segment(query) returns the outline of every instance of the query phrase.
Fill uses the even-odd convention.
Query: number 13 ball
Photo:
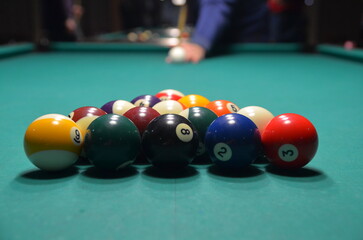
[[[24,139],[24,147],[26,155],[33,164],[42,170],[51,171],[59,171],[67,168],[74,164],[77,160],[81,151],[81,146],[83,142],[83,138],[80,130],[74,121],[63,115],[57,114],[49,114],[40,117],[33,121],[29,126],[26,131]]]
[[[262,135],[262,141],[265,153],[269,160],[276,166],[286,169],[297,169],[303,167],[313,159],[318,147],[318,137],[317,132],[313,124],[306,118],[300,115],[291,113],[288,113],[277,116],[271,120],[265,129]]]

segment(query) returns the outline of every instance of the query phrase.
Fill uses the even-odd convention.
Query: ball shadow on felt
[[[105,170],[97,168],[93,166],[91,167],[90,167],[84,171],[82,173],[83,176],[96,179],[120,179],[132,177],[137,175],[138,173],[137,169],[136,168],[132,166],[128,166],[124,168],[117,170],[112,171],[110,170]]]
[[[190,166],[188,166],[184,168],[158,168],[153,166],[149,166],[151,167],[146,168],[143,172],[144,175],[149,177],[165,179],[178,179],[189,178],[197,176],[199,173],[196,169]]]
[[[285,177],[296,178],[304,178],[321,177],[324,175],[323,172],[319,171],[319,170],[307,167],[305,167],[297,169],[285,169],[279,168],[273,165],[268,165],[266,168],[266,172],[276,175]]]
[[[40,180],[50,180],[57,179],[68,178],[77,175],[79,172],[77,168],[73,166],[71,167],[61,171],[53,171],[55,172],[46,171],[38,169],[32,170],[21,174],[20,177],[25,179]]]
[[[256,177],[261,175],[265,173],[261,170],[251,165],[243,168],[226,168],[220,167],[216,165],[213,165],[208,168],[208,172],[213,175],[230,178],[247,178]]]

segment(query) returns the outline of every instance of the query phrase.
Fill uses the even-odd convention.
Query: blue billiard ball
[[[205,138],[205,144],[212,161],[219,167],[230,169],[244,168],[252,163],[259,155],[262,149],[261,138],[258,128],[250,119],[242,115],[235,113],[221,115],[216,120],[212,122],[207,131]]]

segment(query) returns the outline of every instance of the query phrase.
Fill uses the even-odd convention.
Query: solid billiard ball
[[[229,101],[225,100],[214,100],[216,101],[212,101],[207,104],[206,107],[207,108],[211,110],[219,116],[230,113],[235,113],[239,111],[239,107],[235,104]]]
[[[196,157],[194,161],[194,163],[209,163],[210,159],[207,152],[206,152],[204,139],[209,126],[216,118],[217,120],[217,116],[215,113],[208,109],[203,107],[192,107],[184,110],[180,113],[178,114],[188,119],[193,125],[198,133],[199,141],[198,149]]]
[[[151,95],[143,95],[136,97],[132,100],[131,101],[135,106],[148,107],[152,107],[156,104],[160,102],[161,100],[155,96]]]
[[[150,121],[159,116],[160,116],[159,112],[154,109],[150,107],[136,107],[129,110],[123,115],[131,120],[139,130],[140,136],[142,136],[146,128],[150,122]]]
[[[180,63],[185,61],[186,59],[186,53],[184,49],[185,48],[179,47],[181,46],[177,46],[170,49],[168,55],[168,60],[173,63]]]
[[[185,96],[178,100],[181,103],[187,108],[199,106],[197,107],[205,107],[210,101],[206,98],[203,96],[194,94],[190,94],[190,95]]]
[[[74,121],[78,126],[80,129],[83,135],[85,135],[87,129],[91,122],[100,116],[107,114],[105,111],[96,107],[88,106],[84,106],[86,107],[81,107],[76,109],[69,114],[68,117]]]
[[[259,129],[261,136],[263,132],[268,123],[274,118],[274,116],[271,112],[264,108],[257,106],[247,106],[249,107],[245,107],[239,110],[237,113],[241,114],[247,117],[253,121]]]
[[[36,119],[28,126],[24,138],[24,149],[27,156],[32,163],[40,169],[48,171],[59,171],[70,167],[76,162],[81,152],[83,141],[82,133],[74,121],[63,115],[59,114],[47,114]]]
[[[130,119],[135,125],[138,128],[141,138],[148,125],[152,120],[160,115],[157,111],[152,108],[148,107],[136,107],[127,111],[123,116],[124,116]],[[135,164],[143,164],[148,163],[144,154],[141,150],[135,161]]]
[[[306,118],[300,115],[292,113],[287,113],[276,116],[272,119],[266,127],[262,135],[262,142],[265,154],[272,164],[278,167],[286,169],[297,169],[303,167],[313,159],[318,147],[318,137],[317,132],[313,124]]]
[[[100,169],[113,171],[121,169],[133,163],[140,149],[141,140],[139,132],[137,128],[132,121],[125,117],[117,114],[107,114],[96,118],[89,126],[85,138],[84,147],[86,156],[95,167]]]
[[[177,101],[173,100],[165,100],[167,101],[162,101],[153,106],[153,110],[154,109],[160,113],[161,115],[171,113],[178,114],[185,109],[184,105]]]
[[[123,100],[115,100],[105,103],[101,108],[101,109],[109,114],[117,114],[122,115],[127,111],[132,108],[136,106],[135,105],[127,101]]]
[[[207,131],[205,138],[205,144],[212,161],[219,167],[226,169],[241,169],[246,167],[252,163],[260,154],[261,150],[261,138],[257,127],[248,117],[235,113],[226,114],[217,118],[216,120],[212,122]]]
[[[158,168],[165,169],[171,169],[176,170],[185,168],[193,160],[196,155],[198,146],[198,138],[197,133],[188,119],[176,114],[164,114],[151,121],[144,133],[142,140],[143,151],[152,165]]]

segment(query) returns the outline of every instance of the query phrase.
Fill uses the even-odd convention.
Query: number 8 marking
[[[184,123],[181,123],[177,125],[176,130],[176,134],[179,139],[184,142],[188,142],[192,140],[193,138],[193,131],[190,126]]]

